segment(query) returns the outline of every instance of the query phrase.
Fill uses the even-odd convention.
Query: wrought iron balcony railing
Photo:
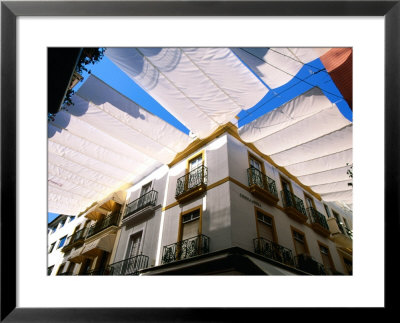
[[[253,167],[251,167],[247,169],[248,181],[249,186],[256,185],[261,188],[267,191],[271,194],[277,198],[278,198],[278,195],[275,181],[266,175],[264,174],[259,170]]]
[[[337,225],[342,234],[346,235],[350,238],[352,239],[352,230],[348,229],[345,225],[336,218],[335,218]]]
[[[295,257],[296,267],[301,270],[311,274],[314,275],[326,275],[326,271],[323,265],[318,262],[311,256],[307,254],[301,254]]]
[[[205,254],[209,252],[209,237],[203,235],[199,235],[185,240],[183,240],[173,244],[168,245],[163,247],[162,262],[164,264],[169,263],[178,260],[189,258],[200,255]]]
[[[90,227],[89,226],[88,232],[86,238],[88,238],[91,236],[96,234],[113,225],[118,226],[119,216],[119,211],[112,213],[96,223]]]
[[[310,222],[311,223],[315,223],[320,225],[325,229],[329,231],[329,227],[325,217],[324,215],[312,207],[308,207],[310,208],[307,208],[307,212]]]
[[[346,227],[344,227],[345,230],[348,237],[352,239],[353,239],[353,234],[352,230],[351,230]]]
[[[153,190],[152,190],[147,193],[141,196],[137,199],[131,202],[126,206],[124,218],[128,217],[134,213],[139,211],[148,206],[155,206],[157,201],[158,193],[157,191]]]
[[[139,270],[143,269],[148,267],[148,263],[149,257],[148,257],[144,255],[138,255],[115,263],[114,263],[109,266],[110,270],[110,275],[138,275]]]
[[[284,207],[292,207],[305,216],[307,216],[306,213],[303,200],[302,200],[298,197],[288,190],[283,190],[281,191],[281,195]]]
[[[89,270],[86,272],[79,274],[80,275],[91,275],[96,276],[105,275],[109,275],[109,271],[106,267],[105,269],[99,269]]]
[[[177,179],[177,185],[176,192],[175,196],[178,197],[182,195],[183,194],[203,185],[207,185],[208,169],[204,166],[200,166],[195,169],[181,177]]]
[[[269,240],[264,238],[257,238],[253,240],[255,254],[256,253],[285,264],[291,266],[295,266],[294,258],[291,250]]]
[[[85,238],[87,234],[88,230],[86,227],[82,229],[77,231],[73,234],[71,236],[67,237],[66,242],[63,249],[70,247],[75,243],[79,241],[83,241]]]

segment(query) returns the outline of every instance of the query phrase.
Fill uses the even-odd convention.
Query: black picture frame
[[[18,16],[384,16],[385,24],[385,167],[384,173],[385,203],[383,207],[385,219],[385,309],[392,309],[394,305],[389,299],[389,289],[398,285],[398,274],[392,275],[390,271],[397,259],[396,246],[389,242],[390,237],[396,237],[399,232],[399,214],[397,206],[399,199],[398,183],[399,179],[399,132],[397,124],[399,119],[400,101],[400,1],[265,1],[97,1],[81,1],[1,1],[1,241],[1,321],[9,322],[162,322],[210,321],[214,322],[239,320],[241,313],[248,311],[253,319],[267,309],[259,308],[246,309],[242,308],[77,308],[16,308],[16,193],[17,187],[16,174],[16,81],[16,20]],[[285,308],[285,319],[291,318],[293,312]]]

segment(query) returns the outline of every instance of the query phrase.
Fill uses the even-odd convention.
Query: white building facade
[[[190,146],[167,167],[160,168],[127,190],[127,203],[122,210],[119,239],[111,263],[112,273],[117,275],[134,274],[250,274],[352,274],[352,222],[349,213],[334,204],[322,201],[319,196],[254,148],[240,140],[233,125],[228,124],[206,139]],[[234,254],[240,254],[238,265],[232,265],[228,259]],[[213,256],[225,257],[225,261],[217,263]],[[199,264],[208,262],[210,270]],[[259,269],[250,268],[247,272],[250,263]]]
[[[64,246],[68,243],[68,237],[70,237],[74,231],[77,225],[79,225],[84,219],[76,216],[70,215],[60,215],[48,224],[48,268],[47,275],[52,275],[50,276],[59,275],[68,272],[71,268],[69,267],[70,263],[65,263],[64,259],[65,253],[62,251]]]

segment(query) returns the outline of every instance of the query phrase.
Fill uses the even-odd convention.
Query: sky
[[[238,128],[298,96],[315,86],[319,87],[331,102],[336,104],[338,108],[341,112],[348,120],[352,121],[352,111],[344,99],[327,72],[326,72],[320,59],[317,59],[303,66],[303,67],[293,79],[286,84],[278,88],[270,90],[265,97],[260,100],[255,106],[245,111],[243,109],[238,115],[239,119],[238,124]],[[109,85],[147,110],[163,119],[183,132],[189,135],[189,130],[164,108],[115,65],[111,60],[104,56],[102,60],[88,67],[91,73]],[[83,75],[83,80],[76,85],[73,90],[76,92],[85,81],[89,75],[86,71]],[[48,222],[50,222],[59,214],[48,213]],[[255,73],[254,75],[264,83]]]

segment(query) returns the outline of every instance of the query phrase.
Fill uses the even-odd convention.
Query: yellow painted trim
[[[202,233],[202,204],[198,206],[197,206],[185,211],[180,213],[179,225],[178,232],[178,237],[177,242],[178,242],[182,241],[182,237],[183,231],[182,232],[183,227],[182,224],[182,220],[183,216],[196,210],[199,209],[199,222],[198,235],[201,235]]]
[[[309,187],[301,183],[295,176],[290,173],[283,167],[277,165],[269,156],[264,154],[257,149],[252,143],[248,143],[242,140],[239,135],[237,126],[229,122],[224,125],[219,127],[216,131],[206,138],[202,139],[198,139],[193,142],[183,151],[177,154],[172,162],[167,166],[171,167],[186,158],[205,145],[218,137],[224,133],[228,133],[229,134],[238,140],[244,145],[251,149],[255,153],[261,157],[266,161],[292,180],[302,188],[316,198],[321,201],[321,196],[315,192]]]
[[[250,188],[246,185],[233,178],[228,176],[210,185],[208,185],[206,189],[207,191],[212,189],[229,181],[235,184],[248,192],[250,192]],[[176,201],[162,208],[162,211],[165,211],[169,209],[179,205],[179,202]],[[284,208],[277,204],[273,206],[281,211],[286,214]],[[304,225],[312,229],[312,228],[311,224],[307,223],[302,224]],[[326,238],[330,240],[333,241],[335,240],[331,237]],[[289,184],[291,184],[290,182],[289,180]]]
[[[304,239],[304,243],[305,247],[307,253],[310,254],[308,245],[305,233],[302,231],[296,228],[291,225],[290,225],[292,236],[292,238],[294,245],[296,253],[297,256],[298,254],[298,253],[296,249],[296,245],[294,236],[294,232],[296,232],[302,235],[303,235]]]
[[[250,188],[246,185],[231,177],[229,177],[229,180],[238,186],[249,192],[250,192]]]
[[[264,174],[266,174],[265,171],[264,161],[259,158],[253,154],[249,151],[248,152],[248,163],[250,168],[251,166],[250,160],[253,159],[259,162],[261,166],[261,172]]]
[[[308,194],[307,195],[304,191],[303,193],[304,197],[305,206],[307,209],[307,203],[306,201],[307,197],[311,200],[312,204],[312,207],[316,210],[315,202],[314,201],[313,197]]]
[[[162,208],[162,211],[165,211],[175,206],[179,205],[179,202],[175,202],[171,204]]]
[[[214,183],[209,185],[206,187],[206,191],[210,190],[231,180],[231,181],[235,181],[232,178],[228,177],[226,177]],[[179,205],[179,202],[176,201],[162,208],[162,211],[165,211],[169,209],[178,205]],[[240,185],[244,185],[242,184],[238,182]],[[248,191],[248,188],[247,189]]]
[[[207,191],[212,189],[218,186],[223,184],[224,183],[229,181],[230,179],[230,177],[225,177],[227,178],[224,178],[210,185],[208,185],[206,189]]]
[[[193,154],[198,150],[222,134],[228,131],[228,129],[234,124],[229,123],[222,126],[221,126],[216,130],[209,136],[203,139],[197,139],[190,144],[189,144],[187,148],[181,152],[177,154],[172,162],[168,164],[170,168],[179,162],[183,160],[189,156]]]
[[[291,193],[294,194],[293,191],[293,189],[291,181],[287,179],[283,176],[280,174],[279,173],[280,183],[281,181],[281,185],[282,191],[284,186],[283,183],[284,182],[288,183],[289,187]]]
[[[199,152],[193,155],[187,159],[186,166],[186,174],[189,173],[189,166],[191,161],[198,158],[201,154],[202,162],[203,167],[204,165],[204,161],[205,161],[204,157],[205,153],[205,151],[204,149]]]
[[[347,269],[346,265],[344,261],[344,257],[345,258],[353,263],[352,256],[352,255],[347,254],[346,251],[341,250],[340,248],[336,247],[336,249],[338,253],[340,259],[344,270],[349,276],[350,274]]]
[[[330,260],[332,266],[335,271],[336,271],[336,268],[334,262],[332,258],[331,253],[329,246],[325,244],[318,240],[317,241],[318,245],[321,246],[322,246],[328,249],[328,256]],[[321,258],[323,259],[323,256],[320,249]]]
[[[256,221],[257,237],[260,238],[258,224],[257,211],[272,219],[273,237],[273,241],[274,243],[278,243],[278,238],[276,229],[274,216],[260,208],[256,206],[254,206],[254,213]]]

